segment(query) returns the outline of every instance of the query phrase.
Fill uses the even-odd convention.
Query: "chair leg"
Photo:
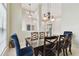
[[[71,46],[70,44],[69,48],[69,52],[71,53],[72,56]]]
[[[57,50],[57,56],[59,56],[59,54],[60,54],[62,49],[58,47]]]
[[[66,56],[68,56],[67,49],[66,47]]]
[[[59,56],[59,49],[57,52],[57,56]]]
[[[71,54],[72,56],[72,52],[70,47],[69,51]]]
[[[39,56],[38,55],[39,50],[37,48],[33,50],[35,51],[34,52],[35,56]]]
[[[63,56],[65,56],[65,52],[63,48]]]

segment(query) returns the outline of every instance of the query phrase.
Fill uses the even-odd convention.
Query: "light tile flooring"
[[[70,56],[79,56],[79,47],[76,47],[78,46],[74,44],[76,43],[72,42],[72,55],[68,52],[69,57]],[[8,49],[8,51],[3,55],[6,56],[16,56],[16,53],[15,48],[12,48]],[[61,52],[60,56],[63,56]]]

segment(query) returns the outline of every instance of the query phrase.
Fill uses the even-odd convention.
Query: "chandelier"
[[[47,12],[47,14],[44,14],[43,21],[53,21],[51,22],[55,21],[55,18],[52,14],[52,17],[50,12]]]

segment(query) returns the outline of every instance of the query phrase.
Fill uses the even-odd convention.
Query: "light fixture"
[[[55,21],[55,19],[53,15],[52,17],[49,11],[46,16],[46,14],[44,14],[43,21],[53,21],[51,22]]]
[[[47,31],[49,34],[50,37],[52,34],[52,30],[53,28],[52,27],[53,23],[51,23],[55,21],[55,17],[52,15],[51,14],[49,11],[47,14],[44,14],[43,21],[46,28],[45,29],[49,28],[48,29],[48,31]],[[46,27],[46,26],[47,26],[47,27]]]
[[[48,19],[46,15],[44,14],[43,20],[46,21],[48,20],[46,19]]]
[[[32,15],[30,14],[27,16],[30,18],[32,18]]]
[[[50,20],[53,22],[56,20],[54,18]]]
[[[51,19],[52,22],[56,20],[55,19],[53,15]]]

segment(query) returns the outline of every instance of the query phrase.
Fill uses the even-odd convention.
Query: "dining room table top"
[[[31,41],[31,37],[28,37],[24,39],[27,40],[33,48],[43,45],[44,45],[44,41],[45,39],[42,39],[42,44],[40,44],[40,39],[38,38],[37,40]],[[47,39],[50,39],[52,43],[54,40],[51,39],[54,38],[52,39],[60,37],[57,35],[53,35],[55,36],[45,36],[46,40]],[[47,44],[49,44],[48,41]],[[32,44],[33,43],[35,44]]]

